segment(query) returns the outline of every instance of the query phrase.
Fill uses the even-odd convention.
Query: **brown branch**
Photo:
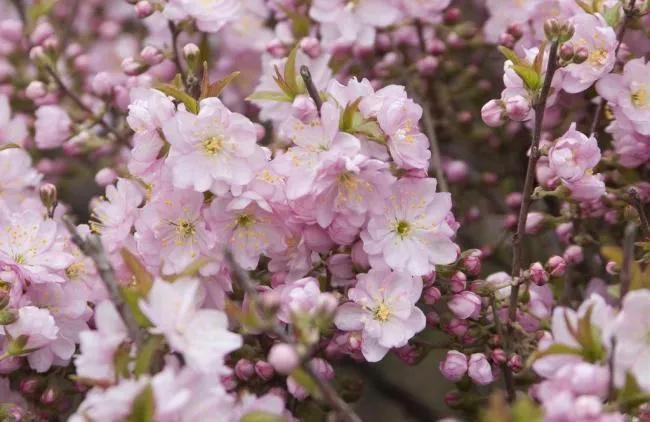
[[[136,320],[134,315],[128,305],[124,302],[120,288],[115,277],[115,273],[105,252],[99,236],[91,234],[84,239],[80,234],[69,216],[64,216],[63,221],[71,236],[72,242],[87,256],[93,260],[101,279],[109,292],[110,298],[120,314],[127,328],[130,337],[137,347],[142,346],[144,339],[144,334]]]
[[[305,84],[308,93],[314,102],[318,111],[319,115],[320,115],[322,104],[322,100],[318,91],[318,90],[314,84],[311,74],[308,67],[303,64],[300,68],[300,74]]]
[[[650,224],[645,210],[645,206],[643,202],[637,189],[632,187],[628,192],[630,196],[632,204],[636,209],[640,219],[642,232],[645,238],[650,238]]]
[[[636,0],[631,0],[628,8],[624,8],[624,16],[622,24],[617,33],[617,40],[618,42],[614,52],[614,57],[616,59],[624,37],[629,20],[634,14],[635,10],[635,6]],[[592,136],[596,133],[604,108],[606,101],[601,97],[598,102],[596,110],[590,126],[590,135]]]
[[[321,378],[307,361],[303,359],[301,365],[303,370],[307,372],[313,380],[323,397],[332,408],[338,412],[340,416],[340,420],[348,422],[362,422],[361,418],[357,415],[354,411],[339,395],[329,382]],[[255,304],[259,303],[259,296],[254,283],[250,279],[247,273],[235,263],[230,252],[227,250],[226,258],[231,267],[234,281],[242,287],[251,301]],[[283,342],[295,348],[296,341],[284,331],[276,321],[273,321],[273,325],[269,331],[276,336]]]
[[[177,68],[178,71],[181,75],[181,81],[185,89],[186,87],[185,74],[183,68],[180,58],[180,53],[178,47],[178,37],[180,33],[179,29],[173,21],[168,21],[168,26],[171,33],[172,43],[172,60]]]
[[[448,192],[449,188],[443,170],[441,156],[437,134],[435,128],[435,122],[430,110],[430,105],[427,100],[422,103],[423,111],[423,116],[424,130],[430,142],[431,158],[429,169],[429,174],[433,169],[435,172],[439,187],[439,190],[443,192]]]

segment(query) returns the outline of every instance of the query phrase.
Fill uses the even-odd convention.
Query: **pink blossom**
[[[351,301],[340,306],[335,319],[335,323],[338,328],[345,331],[362,331],[362,352],[367,361],[374,362],[381,360],[391,348],[404,346],[412,336],[423,329],[426,323],[424,313],[414,305],[419,299],[422,289],[422,280],[418,277],[412,277],[406,274],[384,270],[371,270],[366,274],[361,274],[356,277],[358,281],[355,287],[349,290],[348,296]]]
[[[59,330],[51,313],[46,309],[41,309],[34,306],[24,306],[19,309],[16,321],[4,327],[5,334],[10,336],[15,341],[20,337],[24,336],[26,341],[20,349],[22,354],[30,353],[47,346],[51,343],[56,340]]]
[[[361,234],[365,252],[381,256],[388,266],[398,271],[402,271],[415,275],[426,275],[435,269],[435,265],[452,263],[457,258],[458,252],[456,245],[451,240],[454,232],[445,219],[451,209],[451,196],[447,193],[436,193],[436,179],[407,179],[400,180],[394,184],[391,195],[386,199],[383,209],[377,209],[377,214],[370,217],[367,227]]]
[[[24,141],[28,135],[27,125],[24,119],[18,116],[11,117],[11,109],[8,96],[0,95],[0,144],[6,144],[13,143],[22,146]]]
[[[157,334],[163,334],[173,349],[183,354],[188,364],[192,367],[205,372],[222,373],[227,371],[223,363],[224,356],[240,347],[243,341],[240,336],[227,330],[228,321],[224,313],[218,310],[206,309],[199,309],[204,299],[204,293],[197,279],[186,278],[169,283],[156,278],[146,301],[141,300],[139,305],[142,311],[155,326],[150,331]]]
[[[494,377],[492,371],[492,369],[486,357],[483,353],[474,353],[469,357],[468,368],[468,374],[471,379],[475,383],[479,385],[484,385],[489,384],[494,381]]]
[[[567,186],[571,192],[572,198],[582,201],[593,201],[603,196],[606,192],[605,184],[603,181],[602,175],[598,174],[599,175],[587,175],[575,182],[567,183]]]
[[[70,137],[71,133],[70,127],[72,123],[67,113],[63,108],[53,105],[41,106],[36,112],[35,132],[35,141],[38,147],[42,149],[50,149],[59,147]]]
[[[200,101],[200,110],[198,115],[180,109],[174,117],[163,125],[163,132],[171,147],[167,161],[172,171],[174,185],[179,188],[192,188],[199,192],[212,191],[216,193],[222,193],[228,190],[231,185],[243,186],[252,180],[256,171],[264,161],[263,151],[256,144],[257,139],[255,127],[249,119],[238,113],[231,112],[216,98],[208,98]]]
[[[117,421],[126,419],[130,414],[133,402],[140,391],[144,388],[148,381],[147,377],[141,377],[137,379],[125,379],[120,381],[120,383],[107,389],[95,388],[88,392],[84,400],[79,406],[75,414],[70,419],[71,422],[81,422],[86,421],[89,417],[93,420],[112,421]]]
[[[593,136],[588,137],[575,129],[577,124],[573,123],[564,135],[556,140],[549,152],[549,158],[550,168],[561,178],[566,182],[575,182],[581,179],[587,172],[598,164],[601,156],[597,141]]]
[[[137,213],[137,208],[141,203],[143,199],[142,190],[133,182],[127,179],[118,179],[116,185],[111,185],[106,188],[105,199],[95,203],[93,210],[93,217],[97,220],[91,224],[94,231],[100,234],[104,243],[109,251],[114,250],[122,246],[131,232]]]
[[[195,19],[198,29],[205,32],[217,32],[226,24],[239,18],[242,10],[240,2],[236,0],[204,0],[200,1],[188,0],[171,0],[164,10],[165,15],[169,18],[175,20],[181,20],[188,16]]]
[[[451,350],[447,352],[444,360],[440,362],[439,369],[445,378],[453,382],[457,382],[461,380],[467,371],[468,367],[467,355],[455,350]]]
[[[455,294],[447,304],[450,309],[455,316],[460,319],[476,318],[479,316],[481,309],[481,300],[479,296],[472,292],[464,291],[457,294]]]
[[[64,250],[64,246],[56,222],[50,219],[45,220],[33,210],[27,210],[21,213],[12,215],[4,219],[0,225],[0,262],[15,271],[24,280],[34,283],[63,282],[62,272],[73,262],[73,257]]]

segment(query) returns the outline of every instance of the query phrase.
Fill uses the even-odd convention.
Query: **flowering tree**
[[[650,160],[650,2],[639,0],[86,0],[3,0],[0,10],[0,419],[20,421],[222,421],[363,420],[370,411],[358,402],[367,383],[385,395],[373,398],[379,408],[390,401],[412,420],[430,420],[449,415],[468,420],[531,422],[650,420]],[[423,401],[408,392],[408,380],[395,384],[384,379],[381,360],[419,367],[430,390]],[[434,405],[436,393],[444,395],[444,407]]]

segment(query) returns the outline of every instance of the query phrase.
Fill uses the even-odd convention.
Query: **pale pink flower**
[[[108,301],[103,301],[96,306],[94,318],[96,329],[84,331],[79,334],[80,344],[80,354],[74,359],[78,377],[100,383],[115,383],[114,354],[119,346],[127,340],[127,330],[120,316],[112,303]]]
[[[0,151],[0,197],[8,201],[13,200],[16,195],[24,195],[25,191],[30,188],[35,187],[41,179],[41,175],[32,167],[32,160],[28,152],[19,148],[11,148]]]
[[[586,48],[589,54],[587,60],[580,64],[572,63],[561,69],[564,74],[562,85],[562,89],[570,93],[582,92],[588,88],[595,82],[613,69],[616,59],[614,52],[617,45],[616,33],[604,20],[599,14],[580,13],[572,18],[571,22],[575,27],[575,32],[572,38],[565,44],[573,46],[575,50],[579,48]]]
[[[47,346],[56,340],[59,330],[52,315],[47,309],[43,309],[33,306],[23,306],[18,311],[17,320],[11,324],[5,326],[4,331],[6,335],[10,335],[14,341],[20,337],[25,336],[27,340],[22,349],[28,353]]]
[[[176,109],[170,98],[160,91],[154,89],[142,88],[136,88],[130,91],[130,97],[131,101],[128,107],[128,115],[126,119],[130,127],[137,133],[144,133],[154,131],[161,128],[165,122],[172,118]]]
[[[415,305],[422,293],[422,280],[418,277],[413,277],[407,274],[385,270],[371,270],[366,274],[357,275],[357,285],[348,291],[348,296],[351,301],[340,306],[335,318],[335,323],[338,328],[345,331],[362,331],[362,352],[367,361],[374,362],[381,360],[391,348],[401,347],[407,344],[409,339],[424,328],[426,323],[424,313]]]
[[[120,178],[115,185],[111,185],[107,186],[104,200],[95,202],[92,213],[96,222],[91,223],[93,230],[97,233],[101,235],[103,243],[110,252],[122,246],[131,232],[137,213],[138,207],[141,203],[143,199],[142,189],[134,182],[127,179]]]
[[[456,317],[460,319],[476,318],[479,316],[481,309],[481,300],[479,296],[472,292],[468,291],[463,291],[458,294],[455,294],[447,304],[449,308]]]
[[[23,118],[16,116],[12,119],[11,116],[11,109],[8,96],[0,95],[0,144],[4,145],[12,143],[21,146],[28,135],[27,125]]]
[[[623,116],[638,133],[650,137],[650,62],[646,62],[643,58],[629,60],[626,64],[621,75],[613,73],[604,76],[596,85],[598,93],[609,102],[613,109],[616,117]]]
[[[479,385],[484,385],[489,384],[495,380],[493,375],[491,366],[485,355],[482,353],[473,353],[470,357],[468,363],[468,374],[471,379],[475,383]]]
[[[199,30],[205,32],[217,32],[225,25],[230,22],[236,21],[240,16],[242,11],[241,2],[237,0],[203,0],[199,1],[191,0],[171,0],[166,6],[164,10],[165,16],[173,20],[181,20],[189,16],[194,19]]]
[[[61,107],[54,105],[40,106],[36,111],[35,135],[34,139],[38,148],[43,149],[50,149],[60,147],[71,135],[71,120],[66,111]]]
[[[437,23],[440,19],[441,12],[448,7],[451,1],[449,0],[430,0],[426,1],[418,0],[401,0],[400,3],[401,7],[405,14],[411,17],[424,20],[430,22]]]
[[[384,207],[376,210],[377,214],[370,217],[367,227],[361,234],[365,250],[368,254],[381,256],[389,267],[414,275],[425,275],[435,270],[435,266],[454,262],[458,254],[458,249],[451,239],[454,234],[446,219],[451,210],[451,196],[447,193],[436,193],[436,180],[431,178],[421,179],[407,179],[400,180],[393,185],[392,193],[385,201]]]
[[[556,140],[549,152],[549,164],[551,169],[565,182],[575,182],[584,177],[587,172],[599,163],[601,156],[597,141],[593,136],[588,137],[582,133],[576,130],[576,124],[572,123],[566,133]]]
[[[638,167],[650,161],[650,135],[644,135],[636,131],[629,120],[619,113],[618,118],[607,127],[606,131],[612,134],[615,149],[621,165],[631,168]]]
[[[567,186],[571,192],[571,196],[575,199],[582,201],[593,201],[603,196],[606,192],[606,187],[601,174],[594,175],[588,174],[577,181],[567,183]]]
[[[231,185],[244,186],[254,178],[256,170],[261,169],[265,160],[264,153],[257,144],[256,130],[252,122],[242,114],[230,112],[219,99],[212,97],[200,101],[200,111],[198,115],[180,109],[174,117],[163,125],[163,131],[167,140],[172,145],[166,163],[171,167],[174,185],[179,188],[192,188],[199,192],[212,191],[218,194],[223,193],[229,189]]]
[[[285,249],[283,231],[279,221],[268,203],[258,195],[253,192],[247,192],[236,198],[223,197],[215,199],[206,212],[206,218],[211,230],[215,232],[218,240],[231,251],[236,262],[245,269],[251,270],[256,268],[261,254],[268,255],[274,251],[280,251]]]
[[[228,322],[226,315],[221,311],[210,309],[200,309],[205,296],[198,279],[185,278],[171,283],[156,278],[146,301],[141,300],[139,305],[142,311],[153,324],[152,333],[164,335],[171,348],[183,354],[189,366],[205,372],[222,373],[228,372],[222,359],[229,353],[239,348],[242,343],[241,336],[227,330]]]
[[[148,377],[141,377],[137,379],[123,379],[117,385],[104,389],[98,387],[94,388],[88,392],[84,400],[77,409],[75,414],[69,419],[72,422],[84,422],[90,419],[99,421],[114,422],[122,421],[128,418],[131,412],[133,402],[137,396],[148,383]]]
[[[13,214],[0,223],[0,263],[16,272],[23,280],[34,283],[61,282],[65,281],[62,273],[74,260],[73,256],[64,250],[64,244],[55,221],[51,219],[44,219],[36,212],[29,209],[21,213]]]

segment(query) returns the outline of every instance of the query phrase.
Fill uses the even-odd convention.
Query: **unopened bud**
[[[314,58],[318,57],[321,53],[321,47],[320,42],[317,38],[311,37],[306,37],[301,40],[299,45],[302,51],[310,57]]]
[[[459,271],[452,275],[450,282],[450,288],[453,293],[459,293],[465,290],[467,281],[466,275],[463,272]]]
[[[569,44],[564,44],[560,47],[559,52],[559,56],[562,60],[567,61],[567,62],[572,60],[574,56],[575,52],[573,45]]]
[[[236,364],[234,370],[236,376],[241,380],[245,381],[251,378],[255,372],[255,369],[253,365],[249,360],[245,359],[240,359]]]
[[[138,18],[143,19],[153,14],[154,10],[154,9],[152,5],[149,1],[138,1],[135,5],[136,15],[137,13]]]
[[[260,360],[255,363],[254,370],[258,377],[264,381],[268,381],[273,377],[275,372],[272,365],[266,361]]]
[[[491,353],[491,357],[492,361],[496,364],[501,364],[506,363],[507,359],[507,355],[505,351],[504,350],[500,348],[495,348]]]
[[[164,56],[162,52],[157,48],[153,46],[146,46],[141,50],[140,55],[144,62],[149,65],[152,66],[159,64],[164,60]]]
[[[196,44],[192,43],[187,43],[183,48],[183,53],[187,63],[190,70],[196,69],[199,63],[200,53],[200,49]]]
[[[446,10],[443,17],[443,22],[447,25],[452,25],[458,22],[461,18],[462,14],[460,9],[456,7],[453,7]]]
[[[58,203],[58,197],[57,190],[56,186],[50,183],[46,183],[41,185],[39,189],[39,193],[41,201],[45,207],[47,211],[50,218],[52,218],[55,209]]]
[[[548,279],[548,275],[540,262],[536,262],[531,265],[529,270],[530,274],[530,278],[536,285],[541,286],[547,283]]]
[[[579,47],[575,52],[574,56],[573,57],[573,63],[578,64],[580,64],[586,61],[589,57],[589,51],[586,47],[582,46],[584,47]]]
[[[148,66],[144,63],[138,61],[132,57],[127,57],[122,61],[121,66],[124,73],[129,76],[136,76],[142,73],[146,70]]]
[[[546,268],[548,271],[550,276],[555,277],[560,277],[564,275],[566,271],[566,267],[567,265],[565,260],[561,257],[556,255],[549,258],[546,264]]]
[[[494,99],[489,101],[482,107],[481,112],[481,117],[485,124],[491,127],[497,127],[502,125],[505,121],[504,117],[505,113],[503,102],[499,100]]]
[[[25,91],[27,98],[34,100],[41,98],[47,94],[47,90],[46,86],[43,82],[39,81],[32,81],[27,87]]]
[[[295,349],[290,344],[280,343],[274,345],[269,352],[268,359],[269,362],[277,372],[285,375],[290,374],[300,363],[300,359]]]
[[[546,37],[549,41],[554,41],[558,39],[560,29],[560,25],[557,19],[552,18],[545,21],[543,26]]]
[[[44,391],[41,396],[40,398],[40,402],[45,405],[51,405],[55,403],[58,399],[59,395],[57,391],[54,387],[50,386],[48,386]]]
[[[523,367],[523,362],[521,356],[517,354],[512,354],[508,360],[507,365],[514,373],[516,373],[520,372]]]
[[[457,391],[451,391],[447,393],[446,393],[444,397],[444,400],[445,404],[451,408],[455,408],[461,404],[462,400],[461,394]]]
[[[422,297],[423,302],[428,305],[432,305],[436,303],[440,298],[441,294],[440,290],[436,287],[432,286],[424,290]]]
[[[509,25],[506,32],[513,36],[516,40],[520,39],[523,35],[523,30],[521,25],[516,23],[512,23],[514,24]]]
[[[36,393],[39,388],[40,390],[41,384],[41,380],[35,377],[28,377],[21,380],[19,386],[20,392],[27,395],[31,395]]]

